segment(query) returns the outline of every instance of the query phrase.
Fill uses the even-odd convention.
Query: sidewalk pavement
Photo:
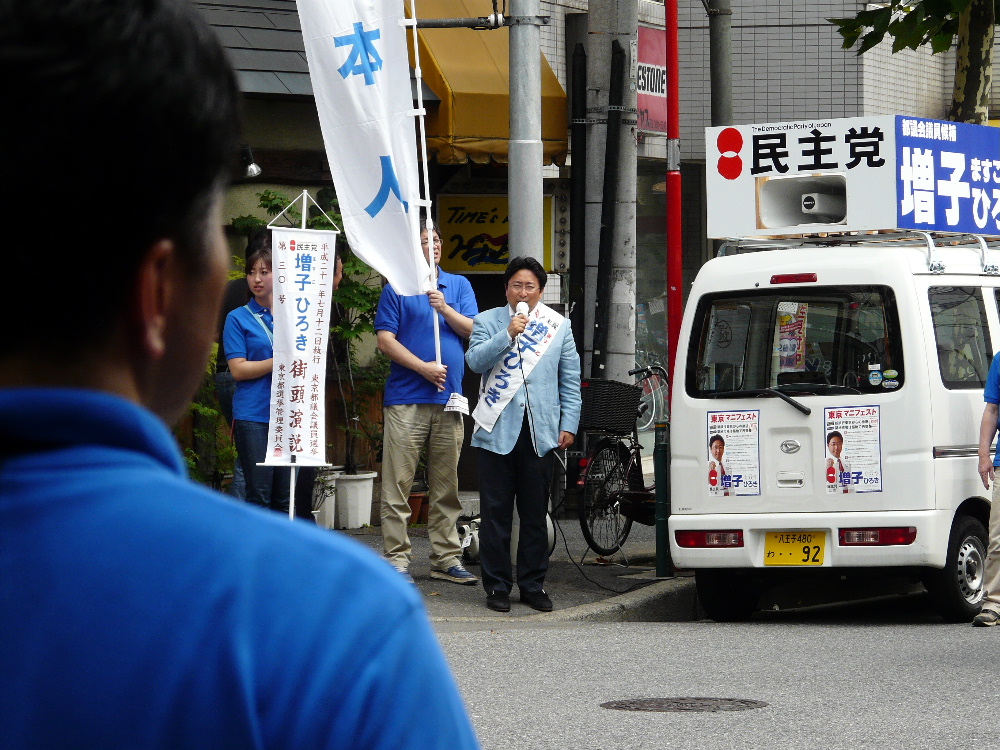
[[[579,521],[574,513],[571,517],[556,519],[556,545],[551,557],[545,588],[555,604],[553,613],[540,613],[519,602],[516,585],[511,597],[511,612],[505,613],[493,612],[486,607],[486,596],[481,584],[461,585],[430,578],[429,545],[426,526],[410,526],[409,533],[412,545],[410,572],[423,596],[431,620],[435,622],[486,622],[493,621],[554,622],[577,621],[687,621],[699,618],[693,577],[680,570],[674,577],[658,579],[656,573],[655,527],[634,524],[622,550],[606,560],[591,551],[583,537]],[[340,531],[382,553],[382,540],[379,526]],[[463,493],[463,505],[471,512],[478,511],[478,495]],[[468,570],[479,577],[479,565],[467,565]]]

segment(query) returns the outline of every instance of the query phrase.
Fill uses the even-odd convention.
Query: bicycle
[[[640,411],[637,421],[638,432],[643,433],[653,430],[657,421],[661,421],[666,409],[667,400],[666,383],[666,378],[656,373],[652,375],[639,380],[643,388],[641,402],[648,407]],[[641,372],[644,367],[656,367],[662,371],[660,357],[653,351],[637,350],[636,355],[637,368],[631,372]]]
[[[578,483],[583,489],[579,511],[582,533],[590,548],[600,555],[611,555],[619,550],[629,535],[633,522],[655,525],[655,485],[646,486],[643,477],[637,420],[649,406],[642,401],[643,381],[655,377],[666,379],[666,371],[656,364],[633,369],[628,374],[640,376],[637,385],[605,380],[583,380],[584,407],[581,422],[585,429],[606,433],[587,453]]]

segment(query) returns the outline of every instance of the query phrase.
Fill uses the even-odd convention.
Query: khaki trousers
[[[429,489],[428,535],[431,545],[430,559],[433,568],[446,569],[460,562],[461,548],[456,523],[463,510],[458,495],[457,465],[464,437],[464,423],[460,412],[445,412],[442,404],[412,404],[384,406],[383,474],[381,506],[381,525],[385,555],[395,567],[407,568],[410,560],[411,545],[407,532],[407,523],[410,515],[409,496],[422,447],[427,444],[427,474]]]
[[[989,520],[988,537],[988,543],[983,582],[984,592],[982,603],[982,609],[1000,613],[1000,469],[998,469],[996,478],[992,486],[991,507]]]

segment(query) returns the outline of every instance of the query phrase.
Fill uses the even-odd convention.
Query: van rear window
[[[902,388],[905,375],[894,293],[888,286],[851,286],[792,288],[773,291],[726,293],[707,296],[699,302],[686,367],[687,394],[696,397],[710,397],[724,393],[774,388],[793,395],[825,395],[833,393],[871,393]]]

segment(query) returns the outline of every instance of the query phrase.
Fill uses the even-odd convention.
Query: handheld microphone
[[[527,303],[523,301],[519,301],[515,307],[515,314],[524,318],[528,318],[529,309]],[[520,338],[520,334],[516,337],[518,341]]]

